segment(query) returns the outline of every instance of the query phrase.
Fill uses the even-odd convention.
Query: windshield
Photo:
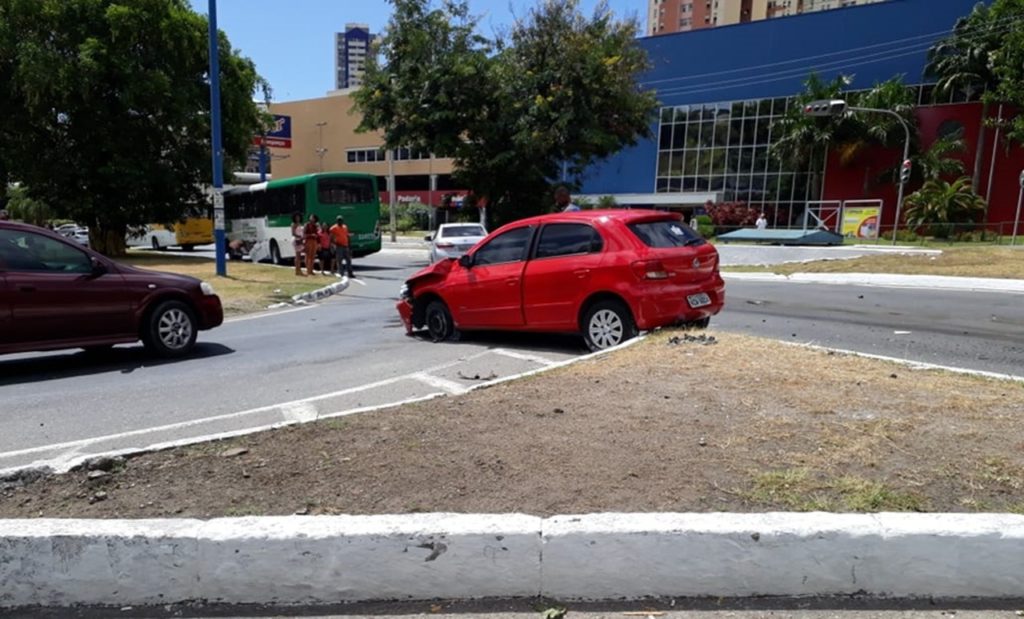
[[[670,248],[701,244],[705,242],[693,229],[680,221],[671,220],[644,222],[629,224],[628,226],[635,236],[641,240],[646,246],[657,248]]]
[[[443,227],[440,231],[439,237],[444,238],[471,237],[479,237],[486,236],[486,231],[481,225],[460,225],[459,226]]]

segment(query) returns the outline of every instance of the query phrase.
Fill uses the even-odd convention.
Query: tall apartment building
[[[656,35],[687,31],[724,25],[741,23],[814,11],[826,10],[884,1],[885,0],[649,0],[647,35]]]
[[[345,31],[335,35],[336,43],[335,69],[336,73],[336,89],[342,89],[355,88],[361,85],[371,44],[375,36],[369,32],[369,26],[365,24],[350,23],[345,25]]]

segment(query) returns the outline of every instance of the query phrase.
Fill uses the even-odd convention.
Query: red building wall
[[[870,148],[844,164],[838,152],[831,152],[828,157],[822,200],[883,199],[882,229],[891,228],[895,215],[897,188],[892,184],[879,183],[878,178],[889,168],[899,163],[902,149]],[[982,169],[979,192],[983,197],[990,196],[987,222],[994,225],[1013,221],[1019,189],[1018,178],[1024,167],[1024,148],[1018,145],[1008,148],[1001,136],[996,146],[994,171],[990,188],[989,181],[996,131],[992,128],[985,128],[986,136],[982,155]],[[973,154],[977,146],[981,127],[981,103],[967,103],[918,107],[916,112],[922,145],[925,150],[937,139],[941,128],[955,127],[958,122],[964,130],[962,136],[968,148],[958,157],[963,161],[968,177],[973,173]],[[908,195],[919,187],[919,183],[909,183],[904,191]],[[998,105],[990,109],[990,116],[995,117],[998,113]],[[1012,110],[1003,109],[1004,117],[1013,114]]]

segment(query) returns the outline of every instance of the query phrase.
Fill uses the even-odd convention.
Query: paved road
[[[485,378],[507,376],[572,358],[584,352],[577,338],[481,335],[459,344],[436,344],[406,337],[392,305],[401,282],[424,262],[422,250],[393,249],[357,262],[359,280],[346,293],[317,306],[235,321],[202,335],[195,357],[163,364],[147,357],[139,346],[120,347],[100,363],[77,352],[3,357],[0,366],[0,470],[41,461],[65,462],[83,455],[300,420],[387,403],[461,391]],[[717,328],[974,369],[1017,374],[1024,355],[1024,306],[1019,295],[780,283],[729,282],[727,310],[712,322]]]
[[[407,337],[393,306],[401,283],[424,263],[421,253],[394,251],[357,261],[357,279],[344,294],[315,306],[230,322],[213,331],[201,333],[195,356],[175,362],[153,361],[140,346],[118,347],[100,363],[77,351],[9,356],[0,358],[0,470],[44,460],[66,461],[86,454],[153,445],[188,437],[229,432],[294,420],[307,420],[336,412],[440,394],[457,393],[485,378],[508,376],[575,357],[584,352],[581,343],[574,338],[500,337],[474,338],[455,344],[437,344]]]
[[[727,310],[711,321],[716,328],[772,337],[785,341],[807,343],[923,362],[1014,375],[1024,375],[1024,295],[1011,294],[792,283],[767,283],[727,280]]]

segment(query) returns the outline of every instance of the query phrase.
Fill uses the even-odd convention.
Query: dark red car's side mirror
[[[465,268],[471,268],[473,265],[473,258],[471,254],[465,254],[460,257],[458,261],[459,265]]]

